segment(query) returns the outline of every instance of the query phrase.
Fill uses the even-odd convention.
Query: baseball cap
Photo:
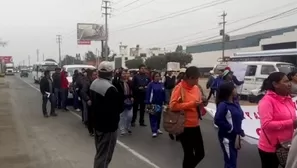
[[[113,72],[114,71],[114,67],[112,62],[104,61],[100,63],[98,67],[98,71],[101,72]]]

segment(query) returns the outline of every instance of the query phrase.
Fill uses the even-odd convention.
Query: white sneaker
[[[158,130],[157,132],[158,134],[162,134],[164,133],[160,130]]]
[[[80,109],[76,109],[77,112],[80,112]]]
[[[157,133],[153,133],[152,136],[153,138],[157,137]]]

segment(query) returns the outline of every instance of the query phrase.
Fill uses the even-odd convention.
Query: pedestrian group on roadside
[[[88,129],[90,136],[94,136],[96,151],[94,162],[94,168],[107,168],[112,158],[118,135],[117,130],[119,130],[121,137],[132,133],[133,129],[136,125],[136,121],[139,113],[138,124],[142,127],[147,126],[144,119],[145,113],[148,112],[152,137],[157,138],[162,132],[161,127],[162,121],[165,131],[169,132],[169,137],[181,142],[184,154],[182,168],[195,168],[205,157],[203,138],[201,131],[200,123],[206,112],[205,107],[212,96],[215,96],[216,111],[214,122],[218,129],[218,141],[221,147],[225,163],[223,168],[237,168],[237,160],[245,132],[242,128],[242,123],[244,115],[239,103],[236,86],[242,85],[244,81],[238,81],[229,67],[219,71],[218,77],[210,77],[206,87],[210,89],[209,95],[205,96],[198,82],[200,76],[199,69],[193,66],[181,70],[177,77],[169,70],[162,79],[161,73],[149,71],[144,65],[140,65],[138,73],[133,76],[132,80],[128,70],[121,68],[115,71],[111,62],[102,61],[99,65],[97,70],[89,69],[74,72],[72,83],[68,83],[66,71],[57,67],[51,78],[50,72],[46,70],[40,84],[40,89],[42,96],[42,109],[44,117],[57,116],[55,109],[61,109],[67,112],[67,100],[69,90],[73,95],[73,104],[75,111],[82,111],[82,121]],[[261,90],[266,94],[259,103],[258,108],[261,125],[261,130],[258,147],[262,168],[277,168],[281,166],[285,168],[297,168],[297,136],[293,139],[294,131],[297,127],[296,106],[292,100],[291,93],[296,90],[294,86],[297,80],[297,72],[292,72],[288,75],[281,72],[273,72],[264,80]],[[49,100],[51,107],[49,116],[47,112],[46,105]]]

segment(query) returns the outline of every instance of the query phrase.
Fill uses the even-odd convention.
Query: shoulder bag
[[[184,111],[177,112],[175,111],[171,111],[171,110],[168,105],[164,108],[163,115],[163,126],[165,130],[166,131],[171,134],[178,135],[182,133],[183,133],[184,129],[184,124],[185,120]],[[185,101],[184,100],[184,90],[181,86],[181,102]]]

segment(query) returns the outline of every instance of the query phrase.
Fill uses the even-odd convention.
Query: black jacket
[[[46,92],[50,92],[49,80],[51,82],[52,82],[52,87],[53,85],[53,84],[52,80],[50,79],[45,78],[47,77],[43,77],[40,82],[40,91],[42,94],[43,96],[45,93]],[[54,86],[52,89],[52,93],[54,93]]]
[[[174,88],[176,83],[176,77],[175,76],[169,77],[170,76],[165,76],[165,78],[164,85],[165,89],[169,89],[170,90]]]
[[[122,104],[123,108],[124,111],[124,100],[126,100],[128,98],[132,99],[131,98],[133,97],[132,92],[133,94],[132,89],[132,81],[129,81],[127,82],[130,90],[130,94],[125,96],[124,93],[124,85],[123,81],[119,80],[115,80],[117,79],[113,80],[112,84],[115,86],[120,94],[121,99],[123,106]]]
[[[114,132],[118,129],[118,125],[120,118],[120,113],[123,111],[122,106],[122,100],[120,94],[117,90],[111,83],[112,82],[105,79],[101,78],[93,81],[90,87],[90,98],[92,102],[91,109],[90,107],[91,113],[93,117],[93,122],[92,124],[97,131],[102,132]]]
[[[85,79],[81,81],[82,87],[80,90],[80,95],[83,100],[87,102],[88,101],[90,100],[90,92],[89,88],[90,90],[91,80],[89,78],[85,77]]]
[[[61,87],[61,77],[60,73],[55,72],[55,73],[52,74],[53,84],[53,88],[55,88],[60,89]]]

